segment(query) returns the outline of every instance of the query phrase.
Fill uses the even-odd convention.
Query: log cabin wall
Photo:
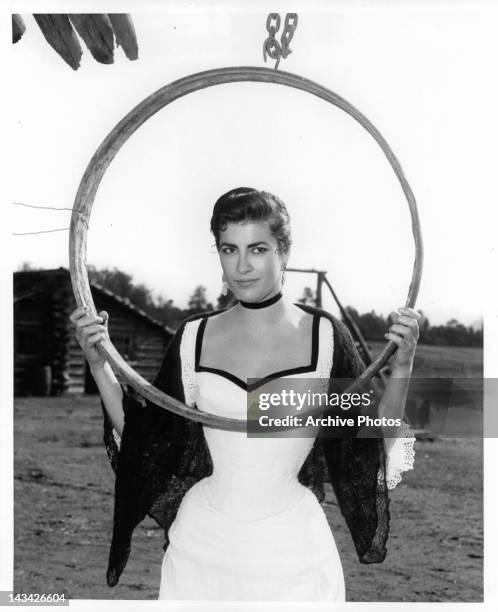
[[[136,312],[131,311],[129,306],[100,289],[92,285],[92,293],[97,310],[106,310],[109,315],[109,333],[113,343],[119,352],[134,369],[148,381],[153,382],[161,364],[165,349],[173,333],[151,319]]]
[[[72,390],[73,378],[71,368],[75,368],[79,372],[84,372],[85,360],[83,353],[74,336],[73,326],[68,317],[76,306],[71,286],[69,274],[65,269],[59,278],[53,293],[52,311],[53,315],[53,331],[52,342],[53,346],[52,371],[52,395],[60,395]],[[74,348],[75,343],[77,347],[76,352]]]
[[[52,302],[51,297],[51,290],[45,279],[24,277],[14,279],[14,391],[15,395],[32,393],[37,369],[50,365],[52,359],[50,344],[52,322],[50,314]]]
[[[41,368],[50,369],[51,381],[50,395],[69,393],[96,393],[97,389],[90,374],[84,355],[74,335],[73,326],[68,317],[75,306],[68,270],[61,268],[56,270],[23,271],[14,273],[14,382],[14,395],[38,394],[32,379]],[[128,301],[96,285],[92,285],[92,293],[97,311],[106,310],[110,316],[109,329],[112,341],[123,357],[146,379],[152,382],[160,366],[165,349],[174,332],[131,305]]]

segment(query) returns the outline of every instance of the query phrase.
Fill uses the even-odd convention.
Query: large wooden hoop
[[[221,84],[249,81],[279,84],[305,91],[325,100],[346,112],[365,128],[377,142],[397,176],[409,206],[415,247],[415,258],[411,280],[405,306],[414,307],[418,293],[422,274],[423,252],[421,230],[415,198],[398,161],[385,139],[370,121],[344,98],[314,82],[297,75],[267,68],[251,67],[230,67],[201,72],[170,83],[149,96],[128,113],[112,130],[94,154],[81,180],[73,208],[70,227],[69,253],[71,282],[78,307],[86,307],[93,316],[96,312],[90,289],[86,265],[86,243],[88,224],[93,203],[103,175],[116,154],[132,134],[155,113],[175,100],[195,91]],[[100,342],[97,348],[107,359],[113,368],[141,395],[159,406],[184,417],[220,429],[244,432],[248,426],[246,421],[205,413],[189,407],[153,386],[130,367],[113,346],[107,342]],[[352,392],[370,380],[384,365],[397,348],[396,344],[390,340],[379,356],[345,392]]]

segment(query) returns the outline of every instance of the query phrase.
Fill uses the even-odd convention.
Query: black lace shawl
[[[114,523],[107,574],[108,586],[116,586],[129,558],[133,530],[148,514],[165,530],[165,551],[168,545],[168,532],[184,494],[193,484],[212,473],[211,457],[203,434],[202,425],[163,409],[139,397],[133,390],[124,389],[123,405],[125,420],[120,450],[113,437],[112,425],[104,408],[104,441],[111,464],[116,473],[115,490]],[[389,526],[389,504],[386,481],[384,441],[377,438],[327,438],[318,436],[299,474],[299,481],[313,491],[320,502],[324,499],[323,481],[327,470],[341,511],[349,528],[360,562],[365,563],[382,562],[386,555],[386,543]],[[298,305],[311,314],[319,313],[332,321],[334,332],[334,351],[329,392],[335,389],[334,379],[355,379],[365,368],[346,326],[326,311],[308,306]],[[154,385],[180,401],[185,402],[181,373],[180,344],[186,322],[207,315],[199,315],[190,318],[182,324],[167,349]]]

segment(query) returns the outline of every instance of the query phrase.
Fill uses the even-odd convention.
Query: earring
[[[227,296],[228,294],[228,285],[224,279],[223,281],[221,293],[222,296]]]
[[[282,269],[281,284],[284,285],[285,281],[286,273],[285,268],[283,265]]]

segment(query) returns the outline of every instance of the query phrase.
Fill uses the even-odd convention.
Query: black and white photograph
[[[5,64],[2,241],[2,528],[0,605],[78,605],[83,609],[106,608],[115,600],[134,607],[156,602],[163,610],[323,610],[351,603],[475,604],[486,610],[498,601],[495,512],[496,410],[498,367],[495,216],[497,7],[494,2],[463,0],[211,1],[168,0],[137,2],[13,2],[2,10]]]

